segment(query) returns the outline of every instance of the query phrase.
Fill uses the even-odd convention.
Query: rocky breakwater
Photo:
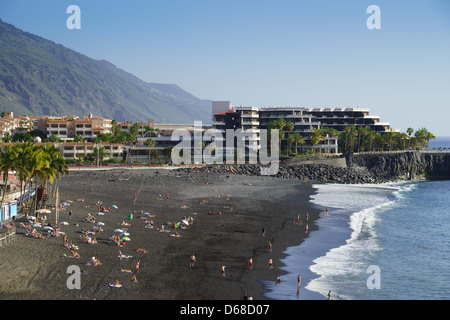
[[[333,166],[320,163],[316,164],[285,165],[281,162],[278,172],[273,177],[289,179],[294,179],[324,182],[325,183],[376,183],[377,181],[367,171]],[[218,173],[226,175],[238,175],[261,176],[261,165],[239,164],[223,164],[221,165],[211,165],[200,167],[195,167],[180,169],[188,173],[199,173],[203,172],[208,173]]]
[[[353,155],[347,158],[346,166],[338,165],[331,165],[324,163],[322,158],[315,162],[308,158],[308,162],[302,161],[281,161],[277,173],[272,176],[280,178],[305,180],[316,181],[326,183],[342,183],[346,184],[355,183],[379,183],[403,180],[438,179],[450,179],[450,153],[442,152],[411,151],[411,152],[374,154],[363,154]],[[226,175],[233,175],[231,174],[257,176],[261,175],[261,165],[239,164],[221,164],[181,169],[188,173],[195,172],[218,173]]]

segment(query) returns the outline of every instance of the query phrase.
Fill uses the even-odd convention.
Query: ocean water
[[[311,232],[308,238],[300,245],[286,249],[287,256],[283,261],[287,274],[282,276],[282,283],[278,285],[266,281],[266,296],[271,299],[326,299],[330,290],[332,299],[363,300],[407,300],[449,299],[450,290],[450,181],[430,181],[369,185],[339,185],[335,184],[317,185],[318,193],[311,200],[319,208],[328,208],[328,215],[324,214],[318,221],[318,230]],[[296,279],[299,273],[302,277],[302,284],[298,291]]]
[[[321,209],[328,208],[328,215],[323,212],[317,222],[318,230],[310,233],[307,239],[298,246],[288,248],[286,258],[282,260],[286,274],[281,276],[283,282],[277,285],[272,281],[264,281],[266,289],[265,296],[271,299],[291,300],[326,299],[331,290],[331,299],[360,300],[448,300],[450,295],[450,181],[424,181],[377,184],[351,185],[325,184],[314,185],[318,193],[311,198],[312,204]],[[302,277],[302,282],[299,290],[296,279],[299,273]]]
[[[429,147],[426,149],[433,150],[439,150],[440,147],[442,149],[440,150],[449,151],[450,151],[450,137],[436,137],[436,139],[432,140],[429,141]]]

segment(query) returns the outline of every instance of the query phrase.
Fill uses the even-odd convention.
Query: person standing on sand
[[[223,278],[225,278],[226,274],[225,276],[225,266],[222,266],[221,269],[221,273]]]
[[[273,268],[273,261],[270,257],[268,262],[269,264],[269,269],[272,270]]]
[[[192,254],[192,256],[190,258],[190,267],[193,268],[195,264],[196,260],[196,258],[194,254]]]
[[[135,270],[135,272],[139,272],[139,268],[140,260],[136,263]]]
[[[249,260],[249,264],[250,270],[253,270],[253,263],[252,256]]]
[[[299,274],[297,278],[298,286],[299,288],[301,284],[301,277]]]
[[[269,240],[268,245],[268,252],[272,252],[272,244]]]

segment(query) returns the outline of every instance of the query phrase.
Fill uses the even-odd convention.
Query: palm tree
[[[11,142],[13,138],[9,132],[6,132],[3,136],[3,141],[6,142]]]
[[[415,131],[414,135],[417,140],[417,143],[418,145],[421,149],[425,147],[427,143],[426,144],[427,130],[424,128],[419,128],[419,129]]]
[[[361,146],[363,146],[363,151],[366,137],[368,136],[371,129],[368,127],[359,126],[357,129],[358,133],[358,151],[359,153],[361,150]],[[361,139],[360,141],[359,139],[360,137]]]
[[[395,139],[395,133],[393,129],[391,127],[390,131],[384,133],[384,135],[383,135],[385,139],[386,143],[389,147],[389,151],[392,151],[394,139]]]
[[[408,147],[410,150],[411,146],[411,136],[414,132],[414,129],[410,127],[408,129],[407,127],[406,133],[408,134],[409,138],[409,147]]]
[[[174,146],[171,145],[167,147],[164,150],[164,155],[166,158],[167,159],[171,159],[172,151],[174,147]]]
[[[356,126],[352,124],[353,125],[348,125],[344,127],[343,131],[341,132],[339,136],[339,141],[343,142],[343,152],[344,156],[346,156],[354,151],[354,145],[357,137]]]
[[[16,168],[16,164],[17,154],[15,149],[13,145],[9,144],[5,145],[2,144],[3,151],[0,155],[0,172],[2,173],[3,177],[2,195],[0,203],[0,210],[1,210],[7,190],[9,173],[10,171],[14,171]]]
[[[287,121],[284,128],[286,128],[286,129],[289,135],[292,131],[293,129],[294,131],[295,126],[293,122],[289,121]]]
[[[152,150],[151,153],[151,158],[157,160],[155,161],[160,161],[162,158],[159,150]]]
[[[49,176],[56,179],[55,186],[54,190],[56,190],[57,184],[62,174],[63,175],[68,175],[68,168],[64,158],[60,153],[58,149],[52,144],[46,144],[42,146],[43,151],[48,155],[49,164],[48,175],[45,180],[46,183]]]
[[[101,162],[105,158],[111,156],[110,152],[104,147],[100,145],[100,147],[95,147],[93,148],[93,152],[94,158],[97,163]]]
[[[19,178],[21,187],[19,200],[21,204],[22,203],[27,180],[30,175],[29,169],[28,162],[32,154],[38,146],[31,142],[27,141],[27,142],[20,144],[15,144],[15,148],[17,156],[16,161],[16,173]]]
[[[293,135],[295,148],[295,154],[297,154],[297,147],[300,143],[300,145],[304,145],[305,143],[305,141],[303,137],[300,133],[296,132],[295,132],[291,135]]]
[[[74,142],[82,142],[84,141],[84,137],[81,135],[80,134],[76,134],[74,138]]]
[[[322,130],[321,129],[313,128],[311,133],[310,134],[310,138],[313,145],[313,150],[315,154],[315,152],[316,146],[321,142],[325,140],[324,134]]]
[[[150,147],[154,147],[155,145],[155,141],[150,138],[148,139],[143,143],[147,146]]]
[[[368,144],[368,151],[372,151],[372,145],[375,141],[377,137],[378,133],[377,133],[369,128],[368,131],[368,132],[365,138],[365,144],[369,143]]]
[[[426,130],[425,138],[426,142],[426,146],[430,145],[429,144],[429,141],[432,140],[434,140],[436,138],[431,132],[427,131]]]
[[[399,139],[399,144],[398,149],[406,150],[406,148],[405,141],[410,139],[406,133],[400,133],[397,135],[398,141]]]
[[[287,142],[289,146],[289,153],[292,153],[292,148],[291,150],[292,144],[296,143],[295,142],[295,133],[290,133],[292,134],[289,134],[287,138]]]
[[[49,170],[48,171],[49,165],[49,155],[44,152],[42,148],[36,148],[27,162],[29,175],[28,179],[30,188],[30,195],[31,193],[31,182],[34,177],[36,187],[37,185],[37,177],[41,178],[41,182],[44,179],[45,175],[48,175],[49,181],[52,182],[53,180],[53,176],[51,176]],[[33,200],[35,206],[36,206],[37,194],[37,188],[35,187],[35,196]],[[33,205],[31,205],[28,213],[32,213],[31,212]]]
[[[149,155],[149,164],[151,163],[152,153],[150,150],[150,147],[154,147],[155,145],[155,141],[150,138],[146,140],[144,144],[148,147],[149,147],[149,151],[148,149]]]

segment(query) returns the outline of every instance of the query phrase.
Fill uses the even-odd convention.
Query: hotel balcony
[[[257,118],[259,117],[258,113],[247,114],[245,113],[241,113],[241,117],[244,118]]]

